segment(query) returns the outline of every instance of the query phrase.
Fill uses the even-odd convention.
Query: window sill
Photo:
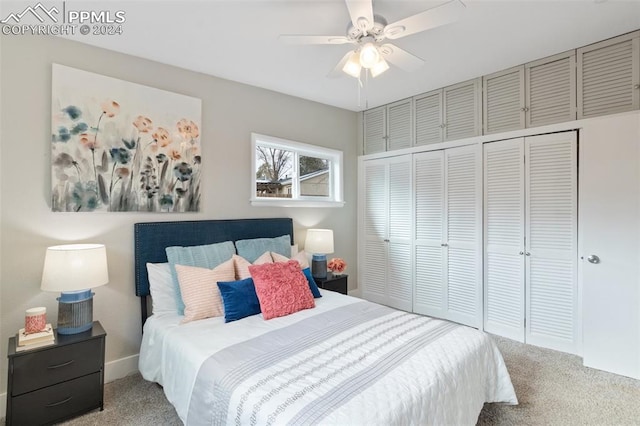
[[[346,203],[342,201],[324,201],[302,200],[280,199],[270,199],[266,200],[260,199],[253,199],[249,201],[252,206],[261,207],[302,207],[325,208],[342,208]]]

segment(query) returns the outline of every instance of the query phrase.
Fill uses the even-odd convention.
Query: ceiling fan
[[[341,76],[343,72],[356,78],[360,77],[362,67],[369,71],[372,77],[376,77],[389,69],[389,63],[407,71],[415,70],[424,64],[423,60],[402,49],[390,43],[385,43],[386,40],[393,40],[444,25],[457,20],[466,6],[459,0],[451,0],[441,5],[389,24],[383,16],[373,14],[372,0],[345,0],[351,19],[348,25],[346,36],[284,35],[279,36],[282,41],[291,44],[308,44],[313,45],[330,44],[351,44],[356,45],[355,49],[347,53],[328,76],[333,77]]]

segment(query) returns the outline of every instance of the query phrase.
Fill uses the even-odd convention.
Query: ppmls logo
[[[126,20],[125,11],[121,10],[114,11],[108,10],[77,10],[67,7],[67,1],[62,1],[51,7],[47,7],[41,2],[28,6],[22,11],[14,11],[0,21],[3,35],[74,35],[78,33],[82,35],[119,35],[123,33],[122,25]]]
[[[34,6],[29,6],[19,13],[11,13],[4,19],[0,21],[0,23],[5,24],[19,24],[22,19],[26,15],[35,17],[40,23],[45,23],[45,16],[50,20],[47,22],[58,23],[58,18],[55,16],[59,14],[59,10],[54,6],[49,9],[47,9],[42,3],[38,3]]]

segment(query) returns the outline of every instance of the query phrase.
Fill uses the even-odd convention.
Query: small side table
[[[70,335],[61,335],[56,332],[55,341],[52,345],[16,352],[16,337],[9,338],[8,357],[9,361],[8,378],[6,425],[39,425],[55,423],[95,409],[103,410],[105,346],[106,333],[99,322],[95,321],[92,328],[86,332]]]
[[[320,288],[340,293],[346,295],[348,294],[348,283],[347,281],[348,275],[342,275],[336,276],[331,273],[328,273],[327,278],[324,279],[314,278],[315,281]]]

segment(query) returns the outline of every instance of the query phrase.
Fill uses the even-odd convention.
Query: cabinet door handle
[[[61,401],[54,403],[46,404],[45,407],[53,407],[61,405],[71,401],[72,397],[73,396],[69,396],[69,397]]]
[[[525,254],[526,256],[530,256],[532,254],[530,252],[526,252]]]
[[[51,366],[48,366],[47,369],[54,369],[64,367],[69,365],[73,363],[74,361],[75,360],[71,360],[64,363]]]
[[[520,255],[524,255],[524,251],[520,251],[519,254]]]
[[[441,245],[442,247],[446,247],[449,245],[446,243],[442,243]]]

